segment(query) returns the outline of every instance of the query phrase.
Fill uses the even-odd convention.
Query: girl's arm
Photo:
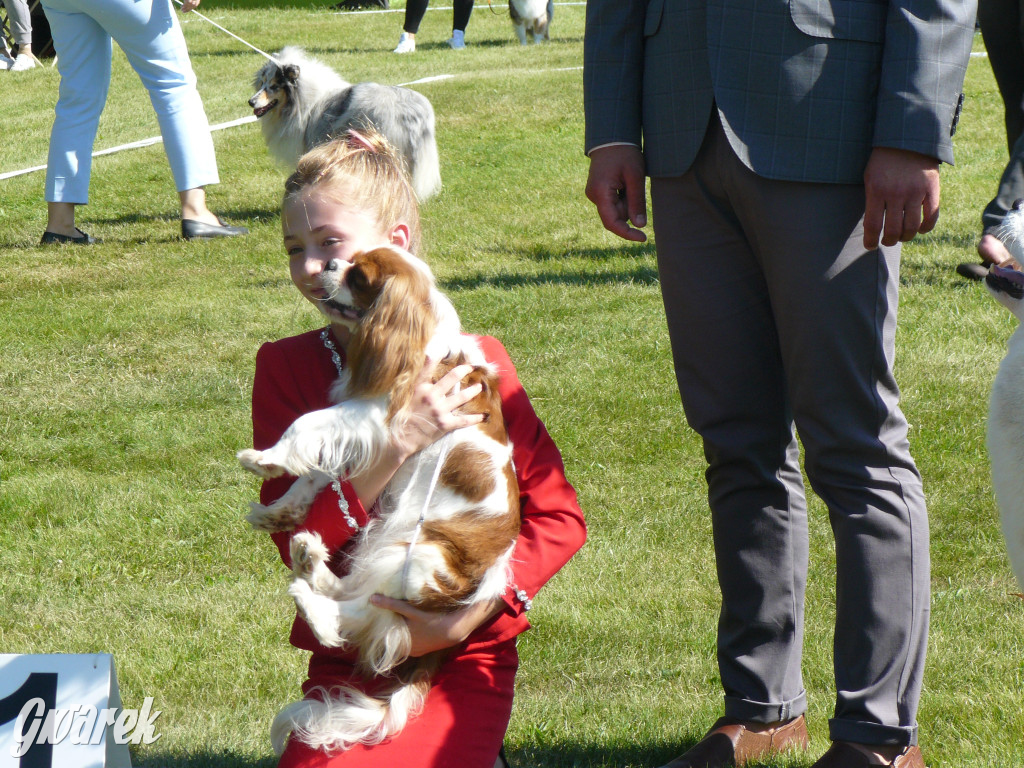
[[[574,490],[566,478],[560,453],[531,405],[505,349],[496,339],[485,337],[478,339],[486,358],[498,368],[504,417],[513,446],[513,456],[520,492],[522,525],[512,560],[513,582],[501,600],[475,604],[449,614],[440,615],[419,610],[407,602],[376,594],[374,604],[404,615],[409,625],[413,642],[411,655],[416,656],[457,645],[500,613],[521,614],[543,585],[566,563],[586,540],[586,526]]]

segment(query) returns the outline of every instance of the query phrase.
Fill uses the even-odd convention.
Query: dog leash
[[[198,10],[192,9],[191,13],[206,21],[227,34],[263,56],[270,61],[279,66],[280,62],[272,56],[231,32],[202,14]],[[184,5],[182,0],[174,0],[180,6]]]
[[[411,557],[412,551],[418,540],[425,520],[426,513],[438,482],[440,473],[450,448],[451,431],[441,438],[441,445],[438,459],[435,465],[424,503],[408,546],[407,553],[403,567],[401,577],[402,593],[408,599],[407,581],[411,564]]]

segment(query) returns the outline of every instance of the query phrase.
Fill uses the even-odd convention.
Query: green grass
[[[41,172],[0,183],[0,652],[112,652],[127,707],[153,695],[162,739],[133,753],[140,766],[273,766],[266,729],[275,711],[297,696],[306,658],[286,643],[292,608],[275,550],[241,520],[257,485],[233,460],[249,440],[249,397],[254,353],[261,342],[321,325],[288,281],[278,213],[283,175],[271,162],[254,123],[214,133],[222,183],[209,189],[212,208],[253,230],[243,241],[179,242],[176,199],[160,145],[96,159],[90,201],[78,222],[105,244],[87,249],[37,247],[45,221]],[[534,629],[521,638],[522,669],[507,744],[515,766],[655,766],[699,737],[721,708],[713,645],[718,603],[699,440],[685,427],[673,378],[652,247],[626,244],[605,233],[583,195],[581,80],[582,6],[558,7],[550,46],[521,49],[504,14],[478,3],[464,52],[447,50],[451,11],[428,12],[414,56],[391,56],[401,25],[401,14],[333,14],[323,2],[208,1],[199,10],[266,51],[300,43],[354,81],[406,82],[444,73],[453,78],[417,85],[437,109],[444,192],[424,208],[427,255],[470,329],[503,339],[539,412],[559,444],[589,520],[591,541],[535,601]],[[932,767],[1024,765],[1024,602],[1018,599],[1000,539],[984,443],[988,390],[1014,323],[980,288],[954,275],[956,262],[973,259],[981,210],[992,194],[1006,156],[1001,107],[987,59],[971,61],[957,147],[958,167],[944,169],[943,215],[937,230],[905,248],[897,371],[930,506],[933,540],[933,629],[920,718],[925,755]],[[827,745],[826,722],[834,701],[831,666],[833,551],[825,510],[814,502],[805,667],[813,752],[777,764],[806,767]],[[243,117],[259,56],[194,17],[184,27],[211,124]],[[58,75],[48,68],[2,76],[5,108],[0,173],[45,163]],[[120,52],[115,50],[114,77],[96,145],[99,150],[158,134],[148,98]]]

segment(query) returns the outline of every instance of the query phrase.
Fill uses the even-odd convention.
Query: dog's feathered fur
[[[248,101],[258,119],[268,150],[284,165],[293,170],[300,156],[312,147],[342,135],[349,129],[361,130],[371,127],[386,137],[405,160],[416,196],[422,201],[437,193],[441,187],[438,151],[436,144],[434,111],[428,99],[420,93],[407,88],[369,82],[349,84],[328,66],[308,56],[299,47],[287,46],[259,69],[254,78],[255,93]]]
[[[528,41],[527,32],[531,36],[534,43],[539,43],[549,39],[549,29],[554,11],[553,0],[509,0],[509,10],[511,19],[521,44],[526,45]]]
[[[994,486],[1000,513],[1001,523],[1010,561],[1020,586],[1024,590],[1024,325],[1015,329],[1009,341],[1007,353],[1000,365],[993,386],[990,405],[987,440]],[[1024,273],[1005,268],[992,267],[985,281],[991,294],[1023,324],[1024,320]],[[1006,217],[998,235],[1020,264],[1024,262],[1024,203],[1018,201]]]
[[[267,506],[253,504],[248,520],[258,529],[287,530],[301,523],[314,496],[336,476],[356,477],[375,465],[393,431],[402,425],[426,358],[441,359],[433,380],[465,361],[475,366],[463,383],[481,383],[482,391],[461,410],[486,416],[482,424],[454,431],[404,462],[379,498],[380,513],[361,532],[341,579],[327,567],[329,554],[316,533],[295,534],[290,549],[294,577],[289,591],[321,644],[358,648],[359,667],[366,674],[393,674],[396,686],[379,699],[350,688],[336,689],[291,705],[279,715],[271,732],[280,751],[288,734],[318,748],[345,749],[356,743],[377,743],[398,731],[422,705],[440,656],[409,659],[410,635],[403,617],[368,602],[374,592],[408,600],[426,610],[446,612],[501,596],[509,583],[509,563],[519,528],[518,490],[495,374],[472,339],[461,334],[458,316],[423,262],[403,250],[388,246],[357,254],[351,263],[331,261],[320,277],[333,306],[349,318],[353,332],[348,348],[348,366],[331,393],[336,406],[299,417],[272,448],[239,452],[243,466],[266,477],[288,472],[299,477],[281,499]]]

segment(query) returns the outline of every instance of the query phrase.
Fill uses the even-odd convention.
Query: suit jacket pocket
[[[889,3],[884,0],[790,0],[790,12],[795,25],[804,33],[813,37],[852,40],[881,43],[884,41],[887,12]]]
[[[657,33],[660,26],[664,7],[664,0],[650,0],[646,10],[644,29],[644,37],[650,37]]]

